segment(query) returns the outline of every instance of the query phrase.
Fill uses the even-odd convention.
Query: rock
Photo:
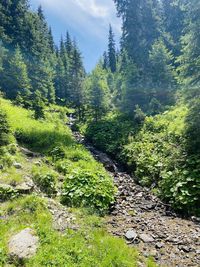
[[[165,245],[162,243],[156,243],[155,247],[158,249],[160,249]]]
[[[134,241],[137,237],[137,233],[133,230],[128,230],[130,231],[127,231],[125,235],[126,239],[130,241]]]
[[[154,241],[154,238],[151,236],[147,234],[142,234],[138,236],[140,237],[139,238],[145,243],[150,243]]]
[[[191,250],[191,248],[187,246],[179,246],[179,249],[186,253],[189,253]]]
[[[30,157],[37,157],[42,156],[38,153],[36,153],[29,150],[25,148],[21,147],[20,148],[21,152],[27,156]]]
[[[34,184],[32,183],[27,183],[25,182],[21,184],[17,186],[16,186],[15,190],[16,189],[18,193],[23,194],[28,194],[32,192],[34,188]]]
[[[20,163],[14,162],[13,165],[16,169],[22,169],[22,165]]]
[[[32,229],[28,228],[27,228],[15,235],[10,239],[8,247],[9,247],[9,254],[11,258],[17,259],[21,260],[29,258],[35,255],[39,244],[39,239],[38,237],[33,235],[33,233]]]
[[[43,164],[39,161],[37,161],[33,163],[37,166],[41,166]]]

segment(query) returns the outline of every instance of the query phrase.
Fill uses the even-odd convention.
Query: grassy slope
[[[107,234],[102,224],[103,219],[96,215],[89,215],[82,209],[77,209],[73,211],[81,228],[77,231],[67,230],[63,236],[57,231],[52,228],[52,217],[46,206],[45,201],[38,196],[31,195],[26,197],[22,197],[5,202],[1,205],[0,218],[0,266],[16,266],[13,264],[9,264],[7,253],[7,244],[10,236],[27,227],[33,228],[40,239],[40,247],[35,257],[25,262],[25,266],[33,266],[37,267],[44,266],[82,266],[86,267],[91,266],[108,267],[112,266],[127,267],[132,267],[137,266],[138,258],[138,254],[135,249],[127,247],[124,241],[113,237]],[[75,168],[82,169],[92,172],[97,169],[103,173],[105,172],[100,164],[96,163],[89,153],[82,147],[75,144],[71,132],[63,123],[64,118],[57,113],[47,113],[47,121],[36,121],[32,119],[31,112],[18,107],[12,106],[10,102],[5,100],[1,100],[1,106],[7,113],[10,124],[15,135],[21,143],[36,151],[44,153],[50,164],[43,162],[41,167],[34,166],[38,170],[47,168],[54,173],[58,165],[63,167],[63,161],[70,165],[68,172]],[[1,172],[2,182],[12,184],[14,179],[16,183],[22,182],[25,175],[32,175],[32,169],[34,162],[28,162],[19,152],[12,157],[23,165],[22,170],[16,170],[12,167],[6,168]],[[57,145],[63,146],[65,153],[65,158],[54,162],[48,153]],[[156,266],[149,259],[147,266]],[[64,175],[63,172],[57,175]]]

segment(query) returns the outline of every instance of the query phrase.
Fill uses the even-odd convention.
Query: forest
[[[137,251],[127,246],[123,241],[108,234],[105,230],[103,218],[109,214],[115,202],[118,189],[113,180],[114,173],[105,170],[104,166],[88,150],[84,143],[78,143],[72,132],[78,133],[92,146],[106,155],[131,177],[140,190],[147,190],[180,218],[199,218],[200,214],[200,23],[200,0],[114,0],[117,15],[122,21],[122,34],[119,48],[117,48],[115,34],[112,25],[108,25],[107,50],[101,55],[95,68],[88,74],[85,69],[79,45],[66,28],[66,36],[61,36],[59,45],[55,42],[51,28],[45,17],[43,9],[40,5],[37,11],[33,11],[28,0],[2,0],[0,4],[0,205],[0,228],[3,235],[0,239],[0,266],[100,266],[104,267],[117,266],[124,267],[145,266],[197,266],[200,261],[198,249],[189,250],[190,264],[184,257],[178,260],[181,265],[170,258],[163,260],[161,251],[156,257],[150,251],[145,261]],[[13,233],[33,224],[35,230],[42,241],[38,254],[32,258],[24,261],[11,261],[7,251],[7,242],[10,228]],[[57,233],[50,225],[52,218],[44,201],[50,204],[53,199],[69,209],[69,214],[75,214],[80,231],[73,233],[73,227],[68,229],[65,236]],[[26,195],[19,185],[25,183],[27,177],[32,180],[37,192]],[[60,210],[58,204],[54,204],[56,211]],[[199,242],[192,241],[199,249]],[[69,120],[70,116],[74,121],[72,126]],[[27,150],[33,157],[27,158]],[[169,253],[170,247],[166,247],[166,253]],[[109,245],[112,251],[106,252]],[[128,215],[134,217],[135,211]],[[6,223],[1,218],[8,218]],[[57,240],[54,248],[53,239]],[[121,253],[117,254],[119,246]],[[45,226],[46,217],[48,222]]]

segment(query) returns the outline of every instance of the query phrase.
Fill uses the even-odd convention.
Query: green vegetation
[[[84,206],[93,208],[100,212],[108,210],[109,206],[114,200],[114,196],[115,192],[113,182],[111,178],[105,171],[102,165],[96,162],[88,151],[81,145],[76,144],[73,138],[70,130],[65,124],[65,120],[61,111],[65,110],[65,108],[58,108],[54,105],[55,112],[52,113],[52,107],[46,110],[46,120],[35,120],[32,112],[20,107],[13,106],[8,100],[1,99],[1,107],[7,115],[7,119],[11,126],[11,128],[18,141],[24,145],[29,147],[35,151],[44,153],[54,168],[64,176],[64,182],[62,192],[62,202],[71,206]],[[31,172],[34,181],[42,191],[49,195],[56,193],[59,174],[51,170],[47,164],[42,164],[42,166],[35,166]]]
[[[0,78],[0,155],[0,201],[4,201],[0,226],[1,234],[0,241],[3,248],[0,252],[0,264],[7,266],[9,262],[6,245],[10,234],[32,224],[41,241],[40,249],[35,257],[25,262],[25,266],[121,266],[137,266],[138,256],[134,250],[126,247],[123,241],[110,237],[103,231],[99,216],[83,214],[83,209],[88,209],[90,213],[104,215],[114,201],[116,191],[112,178],[105,170],[81,144],[77,144],[67,123],[72,123],[67,117],[76,117],[74,128],[80,130],[90,142],[122,163],[135,178],[138,183],[149,188],[178,211],[188,215],[200,215],[200,116],[200,4],[199,0],[141,0],[135,1],[113,0],[122,23],[122,36],[118,52],[116,48],[114,30],[109,25],[108,47],[91,73],[86,74],[79,48],[68,32],[57,47],[54,41],[51,29],[47,24],[41,5],[35,13],[30,8],[28,0],[10,0],[0,2]],[[26,179],[32,179],[44,196],[61,201],[64,205],[81,209],[81,211],[73,210],[79,219],[80,229],[76,232],[69,230],[62,235],[51,228],[52,218],[46,207],[45,201],[31,195],[20,199],[17,187],[24,184]],[[21,145],[35,152],[38,162],[22,153]],[[146,265],[154,266],[151,258]]]
[[[36,256],[24,262],[25,266],[33,266],[37,267],[42,266],[84,266],[99,266],[103,267],[116,266],[137,267],[138,254],[133,248],[129,248],[125,245],[124,241],[110,236],[100,227],[101,224],[100,219],[92,215],[87,215],[78,210],[74,211],[78,223],[80,228],[77,232],[69,229],[62,235],[55,230],[52,229],[52,219],[44,200],[34,196],[28,196],[23,198],[22,198],[3,204],[1,215],[4,219],[0,221],[0,230],[1,234],[0,241],[1,251],[0,264],[4,266],[9,262],[7,255],[7,242],[10,236],[27,227],[31,226],[40,239],[40,245]]]

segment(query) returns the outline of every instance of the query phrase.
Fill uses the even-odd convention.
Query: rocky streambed
[[[106,154],[99,151],[85,141],[83,136],[76,132],[73,133],[77,141],[85,145],[91,152],[97,160],[103,163],[105,167],[113,177],[115,184],[118,189],[118,192],[116,196],[116,201],[112,207],[109,216],[106,217],[106,223],[108,231],[114,235],[119,236],[126,239],[126,242],[131,246],[135,246],[145,257],[152,256],[161,266],[174,267],[200,267],[200,219],[194,217],[187,219],[183,219],[172,211],[169,205],[162,203],[160,199],[151,193],[150,189],[142,187],[135,183],[134,179],[126,173],[121,171],[111,159]]]

